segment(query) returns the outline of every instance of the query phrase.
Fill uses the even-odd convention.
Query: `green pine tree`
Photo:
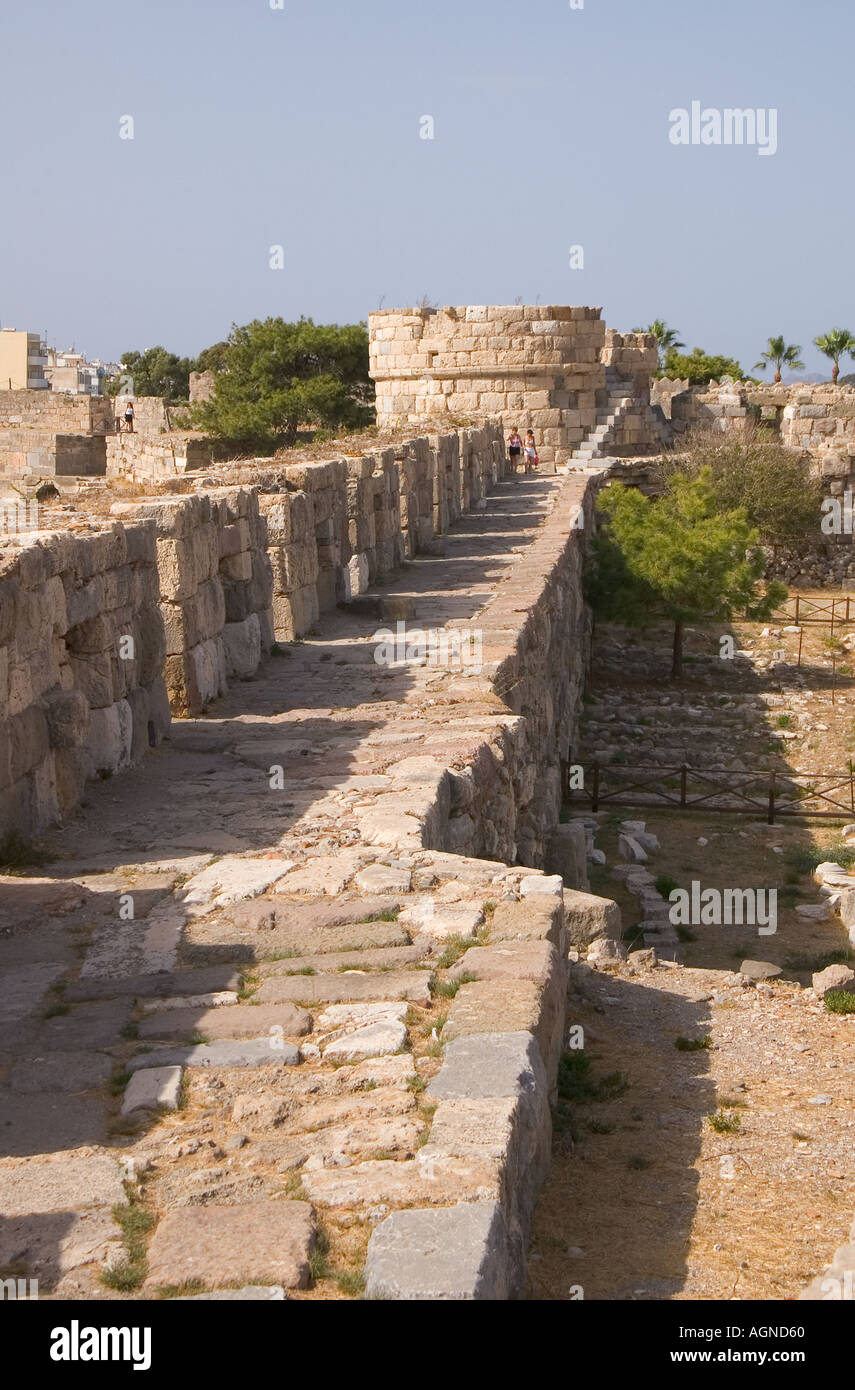
[[[763,583],[766,558],[759,544],[758,532],[748,524],[744,510],[719,511],[709,469],[704,469],[696,478],[673,474],[668,493],[657,501],[621,484],[612,484],[601,493],[597,505],[605,524],[594,541],[586,577],[586,592],[593,609],[602,619],[640,627],[664,619],[674,623],[672,679],[682,676],[683,629],[688,622],[730,621],[735,615],[755,620],[769,617],[786,596],[786,588],[776,581]]]

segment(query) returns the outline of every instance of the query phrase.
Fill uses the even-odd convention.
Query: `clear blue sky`
[[[123,0],[96,7],[47,2],[5,7],[0,48],[0,105],[3,117],[0,321],[107,359],[157,343],[189,355],[227,335],[231,323],[274,314],[336,322],[360,319],[379,304],[524,302],[602,304],[608,325],[626,329],[661,315],[688,344],[735,355],[749,368],[773,332],[805,346],[808,371],[823,367],[810,339],[834,325],[855,329],[850,249],[854,210],[852,81],[855,11],[850,0],[585,0],[582,11],[561,0],[290,0],[279,11],[264,0]],[[707,107],[777,108],[779,152],[762,158],[754,148],[673,146],[668,139],[670,111],[697,100]],[[267,268],[272,244],[285,246],[285,270]],[[570,245],[584,246],[585,271],[568,268]],[[120,117],[134,116],[134,141],[118,139]],[[434,116],[435,140],[419,139],[421,116]]]

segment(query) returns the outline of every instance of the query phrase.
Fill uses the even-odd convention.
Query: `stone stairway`
[[[660,436],[661,424],[651,406],[637,399],[633,382],[621,379],[613,367],[606,367],[607,404],[597,408],[595,427],[572,453],[571,459],[581,462],[592,462],[609,457],[615,452],[631,452],[640,450],[644,435]],[[637,440],[636,444],[627,445],[627,438]],[[632,416],[631,429],[625,428]]]
[[[606,383],[608,394],[608,405],[597,409],[595,428],[573,452],[572,458],[591,461],[608,456],[609,446],[615,442],[619,424],[634,404],[634,392],[632,382],[620,380],[613,368],[606,368]]]

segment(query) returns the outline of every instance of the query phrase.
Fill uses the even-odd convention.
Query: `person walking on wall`
[[[510,470],[515,482],[518,482],[517,473],[517,467],[519,463],[522,452],[522,440],[517,426],[513,426],[508,443],[508,453],[510,465]]]
[[[527,433],[524,447],[525,461],[525,474],[530,475],[539,463],[533,430],[529,429]]]
[[[125,424],[127,432],[134,432],[134,410],[133,403],[129,401],[124,413]]]

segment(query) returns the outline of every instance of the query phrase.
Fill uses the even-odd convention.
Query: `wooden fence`
[[[649,809],[671,807],[687,810],[750,815],[766,819],[769,824],[787,817],[855,820],[855,764],[850,760],[848,772],[831,774],[760,771],[707,770],[683,764],[675,767],[632,767],[621,764],[592,763],[583,767],[583,789],[569,785],[578,778],[569,778],[566,799],[571,806],[586,804],[595,812],[609,805],[645,807]]]

